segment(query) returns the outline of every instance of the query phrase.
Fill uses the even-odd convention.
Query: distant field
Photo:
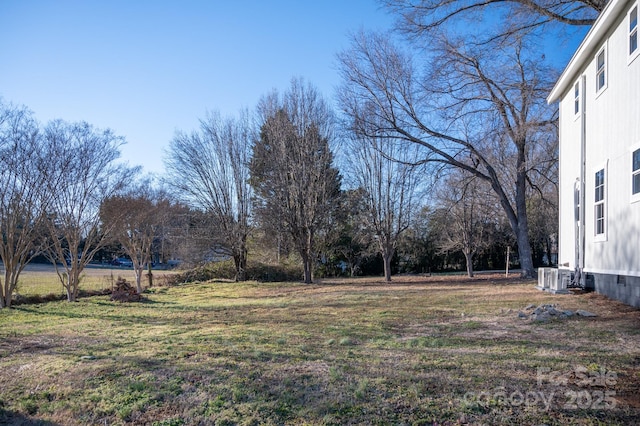
[[[533,289],[536,283],[497,276],[480,276],[472,280],[461,277],[397,277],[391,285],[378,279],[326,280],[309,286],[295,283],[213,282],[154,288],[145,294],[145,302],[125,304],[110,302],[108,295],[83,298],[75,303],[61,301],[0,310],[0,424],[54,425],[348,425],[636,425],[640,416],[640,311],[592,293],[556,296]],[[573,316],[546,322],[535,322],[517,317],[529,304],[555,304],[558,310],[588,310],[598,317]]]
[[[52,265],[42,264],[29,264],[20,276],[17,292],[19,295],[26,296],[57,294],[66,294],[58,278]],[[135,276],[132,268],[117,267],[106,265],[92,265],[85,268],[82,274],[80,289],[88,291],[110,289],[117,279],[121,277],[132,283],[135,282]],[[162,279],[160,278],[165,275],[175,273],[175,271],[153,270],[154,278]]]

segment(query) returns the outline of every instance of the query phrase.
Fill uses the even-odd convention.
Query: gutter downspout
[[[583,273],[585,265],[585,248],[586,250],[585,236],[586,188],[586,140],[587,136],[586,127],[586,104],[586,77],[584,74],[581,79],[582,81],[582,99],[581,122],[581,131],[580,140],[581,144],[580,163],[580,207],[579,228],[579,261],[576,267],[576,280],[582,289],[586,287],[586,277]]]

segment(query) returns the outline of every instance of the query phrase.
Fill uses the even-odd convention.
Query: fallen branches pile
[[[130,284],[123,278],[119,277],[115,284],[115,287],[112,292],[111,299],[112,301],[127,302],[136,302],[142,300],[142,296],[138,294],[135,288]]]

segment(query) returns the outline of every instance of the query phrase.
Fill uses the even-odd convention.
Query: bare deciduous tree
[[[490,246],[491,242],[490,238],[493,219],[496,217],[496,208],[499,208],[486,184],[473,175],[463,173],[458,170],[454,171],[441,181],[436,192],[437,208],[432,214],[432,220],[436,223],[437,235],[437,244],[441,252],[455,251],[460,250],[465,258],[467,273],[470,278],[474,276],[473,258],[478,253]]]
[[[246,280],[247,248],[247,238],[250,230],[251,198],[252,194],[249,178],[248,166],[250,159],[251,144],[255,134],[248,115],[245,111],[239,119],[222,119],[219,114],[210,114],[206,119],[201,121],[201,130],[190,134],[178,133],[172,140],[166,162],[171,184],[176,190],[176,195],[190,205],[211,215],[211,226],[208,233],[204,238],[208,238],[216,250],[233,257],[236,269],[236,281]]]
[[[41,171],[45,159],[40,155],[40,138],[38,126],[31,114],[26,108],[3,103],[0,98],[0,258],[4,267],[4,275],[0,293],[0,307],[11,307],[12,295],[17,288],[19,276],[29,261],[39,253],[40,234],[47,202],[46,193],[42,190],[44,177]]]
[[[100,206],[103,200],[116,194],[127,186],[139,169],[116,163],[120,155],[119,146],[125,141],[108,130],[98,130],[86,123],[69,123],[57,120],[48,124],[44,131],[44,137],[42,153],[48,160],[46,171],[47,177],[44,190],[53,196],[48,211],[47,229],[48,245],[46,253],[55,266],[59,278],[67,293],[68,301],[75,301],[78,295],[81,273],[97,251],[107,242],[111,229],[103,227],[100,218]]]
[[[530,173],[539,166],[537,155],[540,145],[549,143],[555,134],[556,108],[546,106],[545,98],[554,78],[541,59],[528,56],[523,49],[524,40],[520,39],[486,47],[470,46],[448,39],[434,40],[433,54],[402,52],[388,37],[372,34],[361,34],[353,39],[353,47],[339,56],[344,84],[340,93],[341,104],[355,133],[367,137],[386,137],[418,145],[424,149],[416,163],[433,163],[459,168],[486,182],[496,194],[517,239],[523,277],[535,276],[528,236],[526,197]]]
[[[289,90],[281,98],[276,92],[262,99],[259,106],[261,125],[260,139],[254,144],[251,165],[251,181],[256,193],[257,203],[256,209],[261,218],[279,218],[290,233],[303,262],[305,283],[311,283],[315,253],[314,248],[317,231],[322,228],[333,208],[332,201],[338,196],[340,189],[340,180],[338,172],[332,165],[333,157],[330,146],[333,136],[333,122],[330,108],[315,89],[301,80],[294,79]]]
[[[103,200],[100,211],[101,220],[103,229],[111,229],[111,238],[119,243],[132,262],[136,280],[136,289],[138,293],[142,293],[142,276],[147,265],[151,275],[151,258],[154,241],[159,235],[163,211],[167,206],[167,200],[160,191],[152,189],[150,182],[144,182],[121,195],[115,195]]]
[[[404,144],[399,144],[387,138],[367,137],[360,138],[354,137],[349,145],[347,154],[349,169],[348,174],[356,186],[363,189],[365,194],[365,218],[368,228],[372,231],[374,243],[383,259],[385,280],[391,282],[391,260],[395,253],[400,235],[409,227],[414,214],[419,207],[417,192],[424,181],[424,171],[411,165],[415,161],[416,147]]]
[[[405,33],[418,38],[449,27],[457,33],[474,33],[481,36],[480,42],[489,42],[509,38],[551,24],[558,24],[562,26],[588,26],[593,24],[598,14],[606,5],[608,0],[382,0],[383,4],[399,17],[398,28]]]

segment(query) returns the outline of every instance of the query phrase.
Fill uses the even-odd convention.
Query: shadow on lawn
[[[58,426],[58,424],[53,422],[35,419],[32,419],[20,413],[10,412],[0,408],[0,425],[28,426]]]

